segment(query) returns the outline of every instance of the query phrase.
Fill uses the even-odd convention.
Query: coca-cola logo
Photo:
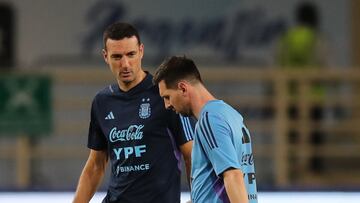
[[[127,129],[119,130],[115,127],[112,128],[109,134],[109,139],[111,142],[124,141],[136,140],[140,140],[143,138],[143,134],[142,130],[144,126],[145,125],[130,125]]]
[[[252,153],[250,154],[245,154],[243,153],[241,161],[242,165],[248,165],[250,166],[254,164],[254,158]]]

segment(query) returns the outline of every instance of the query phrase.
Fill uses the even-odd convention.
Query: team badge
[[[142,102],[144,102],[140,105],[139,112],[139,116],[140,118],[145,119],[149,117],[150,117],[151,113],[151,110],[150,103],[148,103],[150,100],[149,98],[145,99],[143,97]],[[146,103],[144,103],[145,101]]]

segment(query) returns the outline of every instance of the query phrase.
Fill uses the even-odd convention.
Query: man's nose
[[[165,104],[165,108],[167,109],[171,109],[172,107],[170,103],[171,102],[166,101],[164,102]]]
[[[121,60],[121,66],[124,67],[128,67],[129,65],[129,59],[126,57],[122,57]]]

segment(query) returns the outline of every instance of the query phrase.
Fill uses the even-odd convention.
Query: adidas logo
[[[112,111],[105,117],[105,120],[111,120],[115,119],[115,118]]]

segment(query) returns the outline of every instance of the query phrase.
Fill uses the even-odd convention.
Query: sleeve
[[[221,117],[209,114],[206,112],[204,116],[199,121],[198,128],[199,140],[217,175],[221,176],[223,172],[230,168],[234,168],[241,169],[241,164],[238,159],[238,155],[234,146],[232,136],[232,132],[228,123],[223,119]]]
[[[181,116],[181,115],[171,111],[170,116],[170,121],[169,128],[171,132],[174,136],[177,146],[180,146],[188,142],[193,140],[193,136],[196,122],[196,119],[192,117],[187,117]]]
[[[88,148],[95,150],[102,150],[107,148],[107,142],[105,136],[102,131],[99,124],[96,113],[97,107],[96,98],[95,98],[92,103],[89,129],[88,138]]]

